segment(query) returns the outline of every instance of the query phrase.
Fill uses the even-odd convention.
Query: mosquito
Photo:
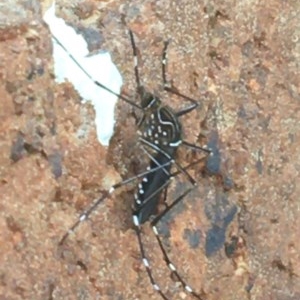
[[[176,159],[177,151],[180,146],[186,147],[212,155],[212,153],[206,146],[202,147],[189,143],[183,139],[183,133],[180,118],[185,115],[196,109],[199,105],[197,101],[189,97],[182,94],[168,84],[166,76],[167,50],[169,42],[165,42],[162,54],[162,75],[164,91],[172,95],[182,98],[190,104],[183,109],[176,112],[169,106],[163,103],[160,98],[147,91],[141,83],[138,66],[138,59],[136,46],[133,33],[129,29],[129,35],[133,53],[135,79],[137,87],[137,93],[140,99],[140,105],[122,95],[116,93],[99,82],[94,80],[74,58],[69,54],[76,64],[96,85],[113,94],[135,108],[141,111],[142,117],[137,121],[138,141],[142,150],[149,157],[149,165],[145,171],[133,177],[124,180],[112,186],[109,190],[105,191],[99,199],[80,215],[78,219],[63,236],[59,243],[61,246],[75,229],[93,213],[103,201],[112,195],[116,190],[133,181],[138,181],[137,186],[132,207],[132,219],[137,238],[141,256],[144,265],[151,284],[156,292],[165,300],[169,300],[156,281],[155,281],[142,239],[142,224],[149,222],[162,253],[164,260],[170,271],[181,284],[185,291],[192,295],[195,299],[204,300],[203,296],[195,292],[186,282],[179,273],[177,269],[170,259],[158,233],[157,224],[163,217],[187,195],[190,193],[197,183],[188,172],[188,168],[200,162],[200,159],[187,166],[182,166]],[[157,209],[161,198],[162,192],[166,190],[173,178],[182,173],[192,185],[184,193],[171,202],[162,212],[157,213]],[[68,52],[60,41],[53,37],[60,46],[67,52]],[[177,169],[172,172],[172,167]]]

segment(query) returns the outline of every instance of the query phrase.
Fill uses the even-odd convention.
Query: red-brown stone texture
[[[177,110],[187,105],[185,101],[162,91],[161,56],[164,41],[170,40],[168,52],[168,80],[182,93],[199,100],[199,108],[181,119],[185,138],[189,143],[208,144],[214,151],[214,156],[188,169],[198,185],[158,226],[170,257],[185,280],[207,300],[300,300],[300,187],[299,182],[300,162],[300,2],[275,0],[251,1],[179,1],[135,0],[87,1],[56,0],[56,13],[85,36],[91,51],[104,49],[110,52],[123,77],[123,92],[136,102],[132,52],[126,28],[130,28],[134,33],[138,49],[141,80],[149,90],[158,94],[166,104]],[[59,241],[81,212],[114,183],[138,173],[145,161],[144,154],[136,149],[136,126],[131,107],[120,100],[116,112],[117,121],[115,134],[108,148],[100,145],[96,138],[93,107],[83,103],[70,83],[56,84],[54,80],[51,36],[41,17],[52,1],[14,1],[0,3],[0,286],[0,299],[65,299],[156,300],[160,297],[152,288],[140,258],[140,253],[130,217],[134,185],[122,188],[98,207],[97,212],[59,247]],[[148,223],[143,226],[144,241],[155,279],[170,300],[192,299],[170,275]],[[170,187],[167,198],[169,203],[191,186],[185,176],[177,176]],[[202,156],[181,146],[177,160],[183,166]]]

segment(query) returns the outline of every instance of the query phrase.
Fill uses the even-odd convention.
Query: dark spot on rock
[[[88,48],[90,52],[100,49],[101,49],[102,45],[104,41],[104,38],[101,32],[92,28],[88,28],[80,27],[82,28],[78,28],[76,31],[83,36],[88,45]]]
[[[226,227],[227,229],[227,227],[232,221],[237,212],[237,206],[235,205],[233,205],[224,219],[224,227]]]
[[[248,116],[247,115],[244,105],[240,105],[238,110],[237,113],[238,117],[244,119]]]
[[[21,227],[18,223],[14,218],[13,216],[8,216],[6,219],[6,223],[8,228],[13,232],[16,232],[21,231]]]
[[[259,158],[256,163],[256,167],[258,174],[260,174],[261,175],[263,171],[263,167],[262,162]]]
[[[247,292],[249,293],[252,289],[254,286],[255,280],[255,276],[254,276],[251,274],[250,274],[247,284],[245,287],[246,292]]]
[[[268,47],[266,45],[266,33],[263,31],[262,33],[261,31],[259,35],[254,35],[253,39],[254,43],[254,44],[258,49],[262,51],[262,50],[264,51],[268,50]]]
[[[222,247],[225,241],[225,231],[223,227],[220,227],[216,225],[212,225],[214,226],[207,232],[206,238],[205,249],[206,256],[208,256],[208,257],[212,255]]]
[[[248,40],[248,41],[243,44],[242,47],[241,51],[244,56],[248,57],[252,57],[253,55],[253,48],[254,50],[253,42]]]
[[[212,147],[212,144],[208,144],[213,153],[213,155],[208,156],[206,162],[206,168],[210,174],[214,174],[214,175],[219,173],[220,171],[220,167],[221,159],[219,150],[215,147]]]
[[[55,194],[54,199],[53,197],[53,202],[62,202],[63,200],[63,198],[61,188],[57,188]]]
[[[260,87],[265,87],[267,80],[269,72],[269,70],[264,66],[260,64],[258,64],[255,68],[253,74],[254,72],[254,76],[259,84],[262,86]]]
[[[62,174],[62,156],[60,152],[58,151],[57,151],[49,155],[48,156],[48,161],[51,166],[52,173],[53,173],[56,179],[60,177]]]
[[[281,259],[276,259],[272,261],[272,267],[276,268],[281,271],[285,271],[286,270],[286,266],[282,263]]]
[[[165,239],[169,239],[171,235],[170,233],[169,224],[166,222],[160,222],[158,228],[159,226],[159,232],[160,236],[161,236]]]
[[[228,258],[232,258],[234,255],[236,251],[238,244],[238,237],[234,236],[232,236],[230,242],[226,242],[225,245],[225,253]]]
[[[42,76],[43,75],[45,71],[43,67],[41,66],[40,66],[36,68],[36,74],[39,74],[37,75]]]
[[[223,179],[223,183],[224,189],[228,191],[229,190],[233,188],[234,187],[234,183],[231,177],[227,176],[224,176]]]
[[[211,210],[206,210],[206,213],[209,219],[212,220],[212,228],[208,230],[206,237],[205,246],[206,256],[210,256],[221,248],[222,248],[225,242],[225,237],[226,229],[233,219],[237,211],[237,206],[229,206],[228,200],[222,196],[220,199],[216,199],[216,203],[209,209]],[[224,212],[228,214],[224,215]]]
[[[32,81],[33,77],[34,79],[35,73],[34,69],[32,69],[28,72],[27,77],[27,79],[28,81]]]
[[[22,134],[20,133],[18,133],[16,138],[12,145],[11,149],[10,158],[15,162],[16,162],[21,159],[25,154],[26,156],[26,150],[24,147],[24,138]]]
[[[26,153],[33,154],[40,152],[42,148],[42,144],[40,140],[37,140],[32,143],[29,143],[25,142],[24,145],[24,149],[28,152]]]
[[[184,230],[183,237],[184,239],[188,241],[190,247],[193,249],[197,248],[200,244],[201,238],[201,231],[199,230],[192,230],[187,228]]]
[[[207,145],[210,150],[211,150],[213,154],[208,156],[206,162],[206,168],[209,174],[215,175],[219,173],[220,171],[221,158],[219,149],[218,148],[218,137],[217,133],[212,133]]]
[[[87,272],[88,268],[87,267],[82,261],[78,260],[77,262],[77,266],[79,266],[83,271]]]
[[[11,94],[15,93],[18,89],[18,87],[15,82],[11,82],[7,81],[5,87],[6,91]]]
[[[259,175],[260,173],[260,176],[263,172],[263,165],[261,157],[263,156],[262,150],[260,149],[259,148],[258,154],[258,158],[256,162],[256,168]]]
[[[41,76],[45,73],[44,68],[42,65],[34,64],[36,63],[31,63],[27,70],[27,77],[26,75],[27,80],[31,81],[37,76]]]

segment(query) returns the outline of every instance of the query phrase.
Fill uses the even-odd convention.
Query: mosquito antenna
[[[92,77],[82,66],[76,59],[66,48],[60,41],[58,38],[57,38],[52,34],[53,39],[54,39],[59,46],[65,51],[78,67],[93,83],[103,89],[121,99],[127,103],[133,106],[138,109],[143,110],[143,108],[132,101],[121,95],[115,92],[99,82],[93,79]]]

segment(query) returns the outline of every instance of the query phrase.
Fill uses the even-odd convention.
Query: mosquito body
[[[170,179],[170,171],[178,146],[181,142],[181,126],[178,119],[169,107],[163,106],[160,100],[151,94],[142,91],[143,100],[142,105],[146,111],[140,121],[138,133],[140,134],[139,140],[145,147],[150,148],[150,152],[147,153],[150,157],[150,165],[147,169],[150,171],[165,164],[166,166],[148,174],[143,178],[139,184],[137,193],[135,195],[135,200],[133,208],[133,215],[136,216],[140,224],[142,224],[148,220],[151,215],[155,215],[161,192],[166,186]],[[155,154],[153,156],[149,153],[151,152]]]
[[[166,52],[168,44],[167,41],[164,46],[162,58],[162,74],[164,86],[164,90],[174,95],[181,97],[190,103],[186,108],[178,112],[173,111],[168,105],[164,105],[160,99],[152,94],[146,91],[141,84],[138,69],[138,64],[137,53],[133,35],[131,31],[129,32],[135,64],[134,68],[137,87],[137,92],[141,100],[141,105],[137,105],[120,94],[119,98],[139,109],[142,111],[142,116],[138,123],[139,143],[142,149],[149,158],[149,165],[146,171],[134,177],[125,180],[114,185],[99,198],[91,207],[81,214],[79,218],[63,237],[60,242],[62,245],[68,237],[70,233],[74,231],[81,222],[87,219],[92,212],[95,211],[99,204],[107,198],[117,189],[135,180],[139,180],[132,207],[132,215],[134,227],[137,235],[142,260],[145,267],[151,283],[153,287],[163,299],[169,300],[154,279],[142,240],[142,235],[141,226],[145,223],[149,221],[163,255],[164,261],[170,270],[181,283],[185,290],[197,299],[203,300],[204,298],[193,291],[193,289],[183,280],[170,260],[159,235],[156,225],[165,214],[169,211],[187,195],[196,184],[195,180],[187,173],[187,168],[199,162],[199,160],[188,166],[182,167],[176,160],[176,153],[179,146],[181,145],[210,153],[208,149],[193,145],[183,140],[182,135],[182,129],[180,117],[195,109],[199,105],[196,101],[186,96],[167,86],[165,66],[166,62]],[[167,187],[173,177],[180,173],[183,173],[187,178],[191,184],[191,188],[186,191],[167,206],[165,210],[158,214],[157,210],[161,194]],[[113,93],[99,82],[94,81],[95,84]],[[75,62],[82,71],[92,79],[79,64]],[[176,167],[177,171],[172,173],[172,166]]]

